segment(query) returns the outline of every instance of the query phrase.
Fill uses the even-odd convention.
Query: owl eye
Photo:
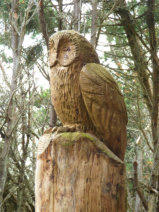
[[[64,51],[67,52],[65,51],[70,51],[72,49],[70,47],[66,47],[62,50]]]
[[[73,63],[74,60],[76,56],[76,51],[75,44],[71,41],[63,39],[64,40],[60,40],[60,42],[58,44],[58,61],[60,65],[64,66],[68,66],[72,63]]]

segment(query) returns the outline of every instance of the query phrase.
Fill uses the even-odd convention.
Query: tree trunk
[[[45,19],[44,9],[43,0],[39,0],[39,12],[38,10],[39,14],[39,20],[41,31],[43,35],[43,37],[45,40],[47,48],[48,48],[49,42],[49,38],[48,34],[47,27]]]
[[[97,0],[92,0],[92,17],[91,32],[91,41],[90,41],[93,46],[96,47],[96,42],[97,36],[96,38],[98,23],[97,22],[98,18],[97,17]]]
[[[6,182],[7,172],[8,159],[10,147],[11,139],[11,134],[13,127],[14,122],[15,122],[14,118],[13,113],[15,113],[15,107],[13,102],[13,98],[14,92],[17,86],[17,75],[20,67],[19,58],[18,45],[19,37],[17,33],[13,27],[12,28],[12,39],[13,59],[13,71],[11,83],[10,100],[8,107],[8,110],[6,116],[8,117],[7,120],[7,128],[5,137],[5,141],[0,157],[0,212],[3,211],[3,195],[5,183]],[[17,24],[17,17],[16,19],[18,12],[18,0],[14,0],[13,2],[12,0],[12,7],[13,13],[12,18],[16,26]]]
[[[63,28],[63,21],[62,17],[63,7],[63,0],[58,0],[59,11],[58,24],[58,29],[60,32]]]
[[[53,128],[54,127],[56,126],[57,118],[57,116],[54,108],[50,99],[50,112],[49,110],[50,114],[50,117],[49,115],[50,119],[49,122],[49,126]]]
[[[41,29],[42,35],[43,33],[43,37],[45,40],[45,42],[48,50],[49,42],[49,38],[46,22],[45,17],[43,0],[39,0],[39,11],[38,9],[39,17],[39,21]],[[52,104],[51,100],[49,101],[51,102],[50,109],[50,118],[49,123],[50,127],[52,127],[56,126],[56,124],[57,118],[56,113]],[[59,7],[59,12],[62,13],[62,0],[60,0],[58,1]],[[59,16],[59,26],[57,27],[62,27],[62,20]],[[61,28],[58,29],[60,30],[63,28],[59,29]],[[47,78],[46,78],[47,80],[49,79]]]
[[[80,27],[81,13],[81,0],[74,0],[74,30],[79,31],[80,31]]]
[[[151,177],[150,187],[158,192],[159,178],[159,169],[158,171],[159,163],[159,123],[158,119],[159,115],[159,100],[158,96],[159,90],[159,59],[156,52],[157,52],[155,22],[154,14],[155,10],[155,1],[151,0],[147,0],[147,13],[146,22],[148,27],[149,35],[149,42],[150,48],[147,49],[151,55],[152,69],[152,85],[153,89],[151,91],[150,80],[148,72],[147,61],[145,57],[144,49],[141,44],[142,40],[136,31],[136,27],[130,12],[127,10],[126,6],[121,9],[121,8],[117,11],[121,18],[121,22],[123,26],[127,36],[131,51],[134,61],[135,68],[137,72],[139,81],[142,88],[143,94],[149,113],[151,120],[151,128],[152,132],[154,160],[153,165]],[[159,211],[159,199],[155,192],[149,192],[148,211],[150,212]]]
[[[123,162],[108,149],[105,145],[92,135],[87,133],[76,132],[70,133],[54,134],[44,134],[41,138],[38,145],[38,150],[36,171],[35,184],[36,212],[70,211],[91,211],[122,212],[126,212],[126,201],[125,178],[125,167]]]
[[[141,182],[143,181],[142,177],[143,179],[143,153],[139,144],[137,144],[136,147],[136,160],[138,164],[137,169],[138,177],[138,181]],[[135,205],[135,212],[141,212],[143,211],[142,206],[142,202],[139,195],[138,196],[138,192],[136,190]],[[139,136],[139,141],[138,141],[139,143],[141,138]]]

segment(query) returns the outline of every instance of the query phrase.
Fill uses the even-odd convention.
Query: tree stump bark
[[[63,133],[54,135],[49,134],[44,135],[38,146],[37,164],[36,169],[35,186],[36,212],[111,212],[126,212],[126,200],[125,177],[125,167],[123,162],[116,156],[101,142],[91,134],[78,132]]]

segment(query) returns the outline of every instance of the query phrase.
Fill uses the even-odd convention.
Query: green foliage
[[[26,56],[26,65],[29,66],[33,65],[36,61],[42,54],[43,51],[41,43],[38,43],[38,44],[31,46],[25,49],[27,55]]]
[[[5,22],[9,22],[9,15],[8,11],[10,11],[11,7],[11,0],[4,0],[0,1],[0,9],[1,7],[0,14],[0,19],[4,21]]]
[[[10,33],[6,31],[7,32],[2,32],[2,34],[0,34],[0,44],[3,45],[10,46],[10,42],[8,42],[10,38]]]
[[[41,108],[43,104],[44,105],[47,105],[51,97],[50,90],[50,89],[43,90],[43,89],[42,87],[40,93],[37,94],[35,103],[34,104],[37,108]]]

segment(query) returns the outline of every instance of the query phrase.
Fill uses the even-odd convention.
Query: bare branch
[[[22,24],[21,23],[20,35],[18,47],[19,51],[21,50],[23,41],[24,39],[25,32],[26,26],[30,21],[36,13],[38,8],[38,3],[33,13],[29,19],[28,17],[30,12],[34,4],[34,1],[32,0],[30,0],[28,4],[28,6],[26,10],[25,11],[25,12]]]
[[[2,71],[3,78],[5,82],[9,89],[11,89],[11,86],[8,80],[7,81],[7,76],[5,72],[4,68],[1,61],[0,62],[0,67]]]
[[[44,9],[43,0],[39,0],[39,8],[38,6],[39,10],[38,8],[39,17],[40,25],[43,36],[43,37],[45,40],[47,48],[48,50],[49,38],[47,30],[45,18]]]
[[[145,209],[147,212],[148,207],[147,203],[142,191],[141,190],[138,185],[138,176],[137,167],[138,165],[136,161],[133,163],[134,169],[134,186],[138,194]]]

